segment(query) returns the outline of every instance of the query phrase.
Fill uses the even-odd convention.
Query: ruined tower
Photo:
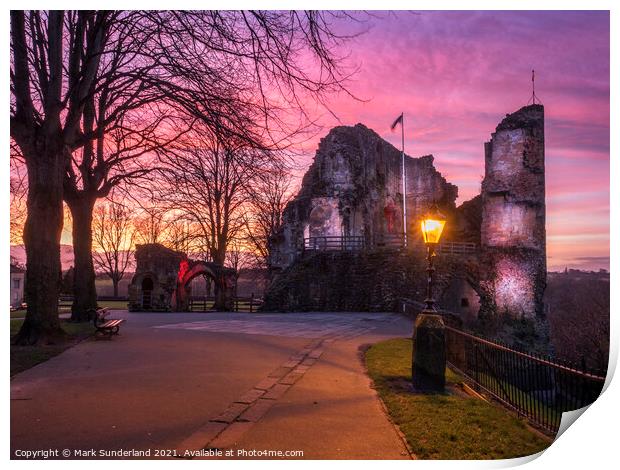
[[[485,175],[482,185],[482,214],[481,237],[482,261],[481,283],[487,292],[486,307],[499,318],[531,321],[537,325],[543,317],[543,295],[546,284],[545,170],[544,109],[539,103],[522,108],[513,114],[507,115],[497,127],[490,141],[485,144]]]

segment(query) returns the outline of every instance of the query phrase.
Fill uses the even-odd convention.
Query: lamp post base
[[[445,332],[444,323],[440,315],[434,310],[426,309],[417,316],[413,339],[412,382],[414,391],[428,393],[439,393],[445,391],[445,374],[446,364],[445,341]]]

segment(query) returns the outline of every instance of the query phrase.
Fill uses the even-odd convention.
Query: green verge
[[[123,310],[127,309],[128,300],[98,300],[98,307],[101,308],[107,307],[113,309],[118,309]],[[71,313],[71,301],[63,301],[59,303],[59,307],[58,309],[59,313]],[[20,310],[10,311],[10,318],[24,318],[26,314],[26,309],[18,309]]]
[[[128,301],[126,300],[99,300],[98,299],[97,304],[99,308],[104,308],[106,307],[112,309],[126,310],[127,309]]]
[[[511,413],[497,405],[456,393],[437,394],[433,395],[413,394],[410,389],[411,373],[412,341],[408,339],[394,339],[375,344],[366,351],[366,365],[370,376],[393,421],[398,425],[416,456],[422,459],[506,459],[529,455],[542,451],[551,444],[551,440],[534,431],[524,422]],[[462,380],[447,368],[446,378],[448,385],[454,386]]]
[[[71,323],[61,319],[61,325],[63,329],[67,334],[66,340],[58,344],[35,346],[17,346],[12,344],[13,337],[16,335],[24,319],[10,319],[10,336],[11,340],[10,355],[10,375],[13,376],[49,359],[61,353],[70,347],[93,334],[94,328],[92,322],[78,323]]]
[[[25,309],[21,309],[19,310],[11,311],[10,314],[10,318],[13,319],[21,319],[25,318],[26,312],[26,310]]]

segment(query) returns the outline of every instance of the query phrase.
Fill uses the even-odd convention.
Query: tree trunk
[[[80,194],[73,198],[68,198],[67,202],[72,214],[73,224],[72,232],[73,238],[74,262],[74,274],[73,293],[74,297],[72,307],[71,321],[79,322],[92,320],[92,310],[97,309],[97,295],[95,285],[95,274],[92,256],[92,221],[93,209],[96,199],[87,194]]]
[[[213,258],[213,262],[219,265],[220,266],[224,266],[226,261],[226,249],[225,245],[219,245],[222,246],[218,248],[215,252],[212,257]]]
[[[216,280],[214,284],[214,295],[215,299],[213,308],[217,311],[228,311],[225,294],[225,290],[222,284],[222,280]]]
[[[119,281],[117,278],[113,278],[112,280],[113,284],[113,295],[116,299],[118,297],[118,293]]]
[[[235,286],[232,286],[224,274],[219,274],[214,281],[215,298],[214,309],[217,311],[232,311],[234,306],[234,290]]]
[[[63,224],[63,185],[64,155],[60,145],[46,139],[22,149],[27,166],[28,176],[27,216],[24,228],[24,239],[27,267],[25,281],[25,297],[27,304],[27,313],[23,324],[15,339],[15,344],[46,344],[55,343],[63,339],[65,334],[60,325],[58,314],[58,304],[61,281],[60,241]]]

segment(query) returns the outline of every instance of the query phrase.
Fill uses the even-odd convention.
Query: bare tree
[[[237,278],[239,275],[241,270],[252,268],[256,266],[256,257],[240,239],[237,238],[230,241],[226,256],[225,265],[234,269],[237,271]]]
[[[163,244],[174,250],[188,254],[188,257],[195,249],[195,240],[197,239],[191,223],[182,216],[176,216],[167,221]]]
[[[27,215],[24,230],[27,264],[25,291],[28,308],[24,322],[16,338],[17,343],[42,343],[56,340],[64,336],[58,320],[57,306],[60,283],[60,239],[63,223],[63,176],[68,154],[80,131],[79,121],[84,109],[84,99],[91,88],[100,55],[103,51],[102,34],[89,34],[87,41],[69,51],[67,64],[65,60],[64,11],[52,11],[47,14],[36,12],[11,11],[11,137],[20,149],[28,171]],[[103,14],[94,14],[93,22],[101,22]],[[67,81],[65,73],[68,69],[76,73]],[[76,42],[70,41],[71,46],[76,46]],[[79,39],[85,39],[82,31]]]
[[[76,252],[76,298],[72,313],[75,319],[84,319],[84,310],[94,303],[94,270],[88,254],[92,249],[91,219],[94,202],[121,181],[141,176],[153,166],[146,156],[177,138],[174,132],[184,133],[196,119],[253,146],[282,145],[310,122],[303,108],[305,97],[324,104],[329,93],[346,91],[342,84],[349,73],[340,67],[342,60],[333,52],[347,37],[335,34],[330,20],[333,15],[314,12],[231,12],[11,11],[11,136],[23,155],[28,171],[28,213],[23,234],[28,259],[27,284],[28,314],[16,342],[46,341],[62,335],[55,306],[59,288],[60,256],[60,233],[63,225],[62,202],[65,198],[74,216],[74,245]],[[167,132],[159,133],[164,119],[187,116],[180,129],[170,124],[163,125]],[[304,117],[306,122],[291,126],[293,112]]]
[[[223,140],[219,134],[205,128],[198,132],[192,133],[185,145],[162,156],[162,163],[164,168],[161,172],[160,197],[186,221],[192,226],[192,242],[199,252],[207,253],[209,260],[224,266],[230,242],[239,238],[244,228],[244,215],[245,207],[252,182],[266,167],[265,163],[273,158],[269,152],[246,147],[242,144]]]
[[[118,297],[118,285],[123,278],[131,260],[135,232],[132,226],[133,214],[130,209],[111,199],[106,203],[95,207],[92,228],[94,246],[93,257],[95,266],[109,277],[113,284],[113,296]]]
[[[91,12],[68,12],[65,22],[73,40],[78,43],[93,34],[100,34],[105,47],[99,56],[93,85],[84,99],[84,108],[80,119],[81,133],[78,146],[71,152],[64,175],[64,196],[75,222],[72,227],[75,267],[74,301],[72,307],[72,320],[77,321],[88,319],[87,313],[96,305],[95,276],[92,258],[92,221],[94,205],[99,198],[105,198],[118,184],[135,183],[151,171],[152,162],[148,154],[172,141],[184,131],[172,125],[173,118],[165,104],[165,93],[147,79],[156,67],[152,58],[145,55],[143,50],[155,28],[141,12],[107,12],[98,23]]]
[[[226,259],[225,264],[229,267],[235,269],[235,297],[237,297],[237,284],[242,270],[254,267],[256,258],[253,253],[247,250],[241,241],[237,238],[230,241],[226,254]]]
[[[10,190],[10,240],[11,244],[23,244],[23,230],[25,221],[27,214],[26,200],[27,194],[26,176],[20,164],[12,159],[11,162]]]
[[[153,205],[149,206],[143,206],[141,209],[140,214],[135,216],[134,224],[135,230],[135,239],[137,244],[149,244],[162,243],[164,240],[164,234],[166,227],[166,223],[165,216],[166,210],[160,207]]]
[[[551,340],[557,355],[573,362],[580,366],[584,365],[602,371],[607,370],[609,355],[610,327],[610,287],[609,280],[591,279],[576,279],[568,274],[549,279],[545,296],[550,310],[548,316]]]
[[[284,209],[292,197],[291,190],[291,178],[284,166],[275,164],[267,171],[262,173],[253,181],[252,190],[249,194],[249,209],[245,215],[245,234],[250,250],[256,254],[258,264],[263,267],[268,267],[270,244],[271,238],[277,233],[281,226]]]
[[[193,237],[214,262],[223,265],[225,261],[228,244],[240,234],[244,225],[244,204],[248,201],[249,185],[263,170],[264,164],[272,158],[269,152],[253,149],[237,143],[223,140],[221,135],[207,128],[203,128],[200,132],[192,133],[188,140],[183,142],[184,146],[168,152],[162,156],[163,169],[161,173],[160,199],[177,211],[193,226]]]

